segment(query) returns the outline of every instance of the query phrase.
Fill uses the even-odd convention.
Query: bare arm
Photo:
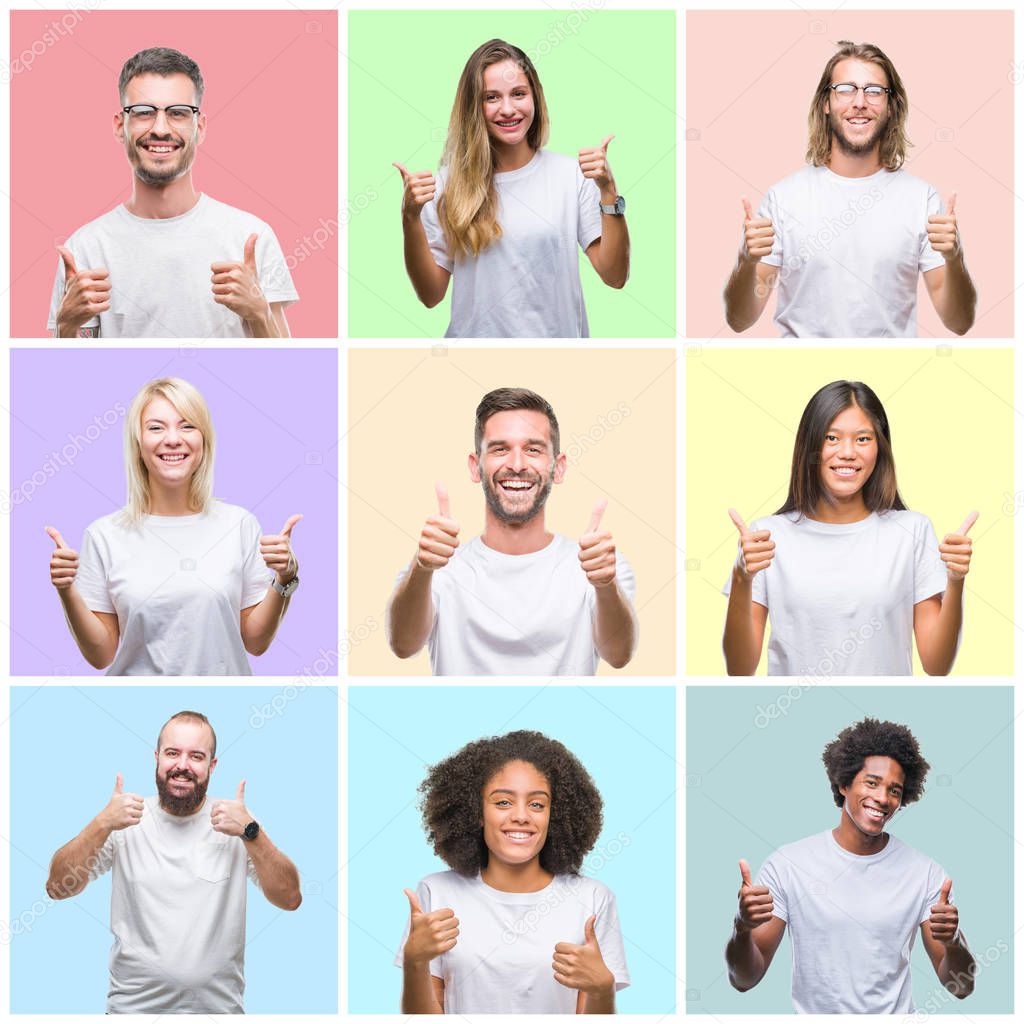
[[[577,1011],[586,1014],[612,1014],[616,1013],[615,1000],[615,988],[614,983],[609,990],[601,992],[579,993],[583,998],[581,1011],[577,1005]]]
[[[82,655],[91,666],[99,670],[105,669],[114,661],[119,641],[119,626],[116,613],[96,612],[90,610],[76,587],[73,585],[65,589],[59,589],[58,593],[69,629]]]
[[[730,983],[739,991],[744,992],[756,986],[765,975],[780,944],[785,930],[785,922],[774,916],[766,923],[751,929],[737,916],[732,934],[725,951]]]
[[[631,659],[635,651],[637,638],[637,622],[633,605],[615,582],[610,585],[595,588],[594,643],[601,658],[614,668],[623,668]]]
[[[269,902],[280,909],[292,911],[298,908],[302,900],[299,874],[293,862],[276,847],[261,827],[259,834],[255,840],[244,841],[248,856],[252,861],[263,892]]]
[[[940,983],[958,999],[967,998],[973,991],[977,965],[967,945],[965,937],[958,931],[955,941],[948,946],[933,937],[929,920],[921,924],[922,940]]]
[[[761,656],[768,609],[752,599],[752,578],[734,566],[723,640],[723,648],[728,676],[756,674]]]
[[[408,1014],[444,1014],[444,983],[442,979],[432,976],[429,971],[429,964],[418,963],[414,964],[405,963],[403,967],[403,987],[400,1012]]]
[[[618,289],[623,288],[628,280],[630,264],[630,242],[625,216],[602,213],[602,235],[588,246],[586,253],[592,265],[604,283],[609,286]],[[618,194],[612,189],[609,195],[602,194],[601,201],[604,205],[613,205]]]
[[[728,280],[723,294],[727,324],[736,334],[745,331],[759,320],[777,283],[779,268],[760,262],[750,262],[740,255]]]
[[[922,666],[927,674],[937,676],[948,675],[953,666],[956,656],[963,615],[962,605],[964,581],[949,579],[944,595],[936,595],[915,604],[913,621],[915,638]]]
[[[923,274],[929,296],[944,326],[957,335],[964,335],[974,324],[977,302],[977,292],[965,264],[962,251],[955,258]]]
[[[431,591],[432,570],[424,569],[415,558],[411,564],[409,571],[396,587],[387,609],[387,635],[391,649],[399,658],[408,658],[419,652],[427,641],[433,627],[434,613]]]
[[[436,263],[430,250],[424,227],[418,214],[407,216],[403,214],[404,259],[407,272],[419,300],[428,308],[432,308],[439,304],[445,297],[451,273]]]
[[[83,829],[81,833],[57,851],[51,861],[46,890],[48,897],[57,900],[66,899],[82,891],[89,882],[90,871],[100,851],[113,829],[106,821],[103,811]]]
[[[272,587],[268,587],[266,594],[258,604],[242,609],[240,617],[240,630],[244,648],[251,655],[260,656],[268,650],[285,615],[292,597],[283,597]]]
[[[281,302],[268,303],[268,310],[266,315],[262,317],[244,321],[253,338],[291,338],[290,329],[285,316],[285,304]]]

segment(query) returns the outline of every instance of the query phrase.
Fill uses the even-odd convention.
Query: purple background
[[[66,626],[60,602],[49,579],[49,558],[54,546],[43,527],[56,526],[70,547],[79,550],[85,528],[94,520],[125,505],[126,487],[123,460],[123,416],[101,431],[93,421],[121,404],[125,413],[139,387],[157,377],[180,376],[197,386],[210,407],[217,440],[213,495],[255,513],[265,534],[279,531],[290,514],[304,514],[291,535],[302,582],[269,652],[250,660],[254,675],[295,675],[324,668],[320,650],[332,653],[326,674],[337,675],[338,618],[337,350],[209,350],[199,347],[179,349],[12,350],[11,357],[12,427],[11,453],[12,673],[19,675],[100,675],[84,661]],[[53,471],[55,451],[65,464]]]

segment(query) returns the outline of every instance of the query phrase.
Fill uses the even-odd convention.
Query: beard
[[[829,121],[832,137],[839,148],[845,155],[858,156],[868,153],[875,147],[885,132],[888,122],[888,114],[881,115],[874,121],[874,130],[861,142],[851,142],[844,134],[844,120],[834,110],[830,110]]]
[[[553,473],[549,474],[546,479],[535,473],[517,474],[508,474],[492,479],[482,476],[482,483],[488,507],[499,520],[509,525],[524,525],[542,511],[553,485]],[[498,491],[500,481],[512,479],[525,480],[537,484],[534,500],[527,506],[511,511],[502,504],[502,496]]]
[[[161,807],[167,812],[175,816],[183,817],[193,814],[202,804],[205,798],[209,782],[209,776],[201,783],[194,772],[173,770],[162,778],[158,769],[156,773],[156,783]],[[191,790],[181,795],[173,791],[168,785],[169,779],[182,778],[191,780],[193,785]]]
[[[193,165],[196,149],[196,140],[194,134],[186,143],[176,138],[168,140],[157,140],[145,135],[137,142],[133,142],[126,137],[126,149],[129,161],[137,178],[145,184],[156,187],[166,185],[188,173]],[[169,161],[158,169],[143,166],[143,157],[140,152],[143,141],[147,142],[168,141],[180,144],[181,148],[177,152],[177,158],[173,163]]]

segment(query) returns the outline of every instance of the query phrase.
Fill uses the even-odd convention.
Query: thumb
[[[946,878],[942,884],[939,896],[939,904],[943,904],[948,905],[952,884],[952,879]]]
[[[243,779],[239,784],[237,790],[236,796],[236,800],[239,801],[244,802],[245,794],[245,787],[246,783]]]
[[[119,795],[123,793],[123,775],[117,772],[114,790],[114,795]]]
[[[408,889],[402,889],[408,899],[410,907],[410,916],[413,916],[424,913],[414,892]]]
[[[741,201],[744,209],[745,219],[749,221],[753,219],[753,211],[749,199],[745,196],[741,196]]]
[[[596,915],[591,915],[587,920],[585,926],[585,940],[586,944],[598,945],[595,928]]]
[[[957,193],[953,191],[947,203],[947,215],[955,215],[955,210],[957,197]]]
[[[748,864],[745,859],[741,859],[738,861],[741,874],[742,884],[747,886],[752,885],[751,872]]]
[[[593,508],[587,530],[588,534],[596,532],[600,526],[602,517],[609,501],[605,498],[601,498],[595,504]]]
[[[435,482],[435,489],[438,505],[438,511],[440,515],[446,518],[451,518],[451,512],[449,495],[445,485],[441,482]]]
[[[738,530],[741,538],[749,535],[750,530],[744,520],[734,508],[729,508],[728,513],[730,518]]]
[[[256,263],[255,252],[258,235],[254,233],[249,236],[246,241],[244,247],[243,261],[245,265],[255,272],[257,268]]]
[[[979,511],[971,511],[963,522],[957,532],[962,536],[966,535],[979,517]]]
[[[409,171],[401,164],[393,161],[392,166],[399,170],[402,177],[403,183],[407,182],[411,176]]]
[[[600,148],[606,152],[609,144],[615,137],[614,135],[609,135],[604,139],[600,145]]]
[[[59,531],[55,527],[45,526],[45,531],[50,538],[54,541],[57,549],[66,548],[67,545]]]
[[[290,516],[281,531],[282,536],[290,537],[292,531],[294,527],[304,516],[300,514]]]
[[[63,246],[58,246],[57,250],[61,257],[65,268],[65,280],[77,273],[77,269],[74,257],[69,249]]]

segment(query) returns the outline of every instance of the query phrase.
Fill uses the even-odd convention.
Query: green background
[[[632,254],[630,280],[621,292],[604,286],[580,250],[581,274],[591,333],[595,337],[671,337],[675,335],[675,296],[676,138],[681,116],[676,110],[675,69],[675,13],[578,10],[529,12],[397,11],[349,13],[349,143],[348,222],[349,334],[353,337],[442,337],[450,319],[450,295],[431,311],[419,304],[404,269],[400,215],[401,179],[391,162],[403,163],[413,173],[438,167],[458,79],[468,57],[482,43],[497,36],[522,48],[533,60],[543,85],[551,122],[549,150],[574,156],[614,133],[607,155],[619,190],[626,198]]]
[[[941,988],[918,934],[912,954],[912,986],[917,1011],[944,1013],[1012,1012],[1013,945],[1012,786],[1013,690],[1009,687],[802,687],[690,687],[687,700],[687,887],[687,1013],[792,1012],[790,993],[791,957],[789,937],[785,937],[764,980],[742,995],[729,985],[723,953],[737,907],[740,857],[747,859],[754,877],[768,854],[779,846],[836,826],[839,819],[821,759],[824,747],[844,728],[867,716],[904,723],[913,731],[930,766],[922,799],[897,813],[889,831],[938,863],[953,882],[952,899],[960,911],[962,928],[977,961],[991,960],[978,974],[974,993],[965,1001],[956,1001]],[[771,721],[766,717],[771,704],[781,713]]]

